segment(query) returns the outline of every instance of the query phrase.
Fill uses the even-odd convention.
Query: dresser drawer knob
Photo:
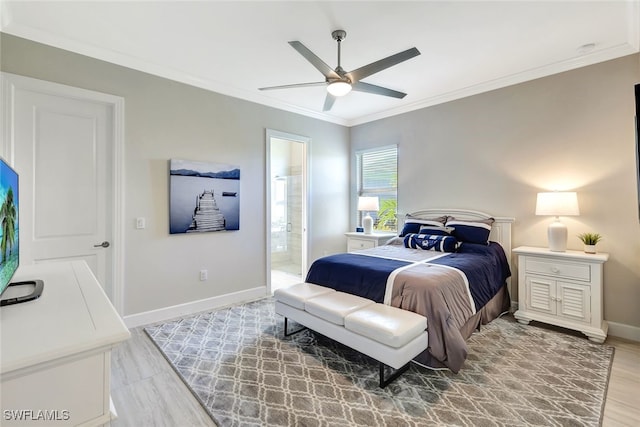
[[[559,268],[558,268],[554,266],[552,268],[551,266],[551,271],[556,274],[558,274],[560,272]]]

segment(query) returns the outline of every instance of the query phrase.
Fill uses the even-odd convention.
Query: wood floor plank
[[[602,426],[605,427],[633,427],[638,426],[640,418],[640,409],[618,401],[607,399],[605,406],[605,408]]]
[[[195,397],[141,328],[131,329],[132,338],[112,352],[112,398],[119,417],[112,423],[112,427],[167,426],[212,426],[216,425]]]
[[[215,424],[179,378],[173,376],[171,372],[164,372],[120,388],[111,396],[118,411],[118,419],[111,424],[115,427],[164,426],[215,426]]]
[[[167,367],[171,368],[166,361],[155,345],[146,335],[142,328],[135,328],[130,331],[132,336],[129,340],[116,348],[112,353],[112,371],[116,374],[112,376],[112,388],[118,388],[166,371]]]
[[[614,346],[615,350],[609,382],[602,423],[602,427],[632,427],[640,424],[640,343],[612,337],[608,337],[606,344]]]

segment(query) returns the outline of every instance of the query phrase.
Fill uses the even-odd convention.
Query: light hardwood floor
[[[165,426],[169,427],[208,426],[217,426],[146,334],[142,328],[131,329],[132,338],[112,351],[112,364],[111,395],[119,418],[111,423],[113,427],[146,427]]]
[[[111,424],[115,427],[131,426],[138,427],[166,426],[170,427],[207,426],[216,425],[141,328],[131,330],[132,336],[130,340],[116,348],[112,354],[112,397],[119,417]],[[634,426],[640,425],[640,343],[609,337],[606,343],[615,347],[615,352],[605,407],[603,427]]]

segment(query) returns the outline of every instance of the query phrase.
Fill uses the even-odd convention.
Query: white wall
[[[515,217],[514,245],[546,246],[546,228],[552,218],[534,216],[536,192],[557,189],[578,191],[581,216],[562,219],[569,227],[568,248],[582,250],[577,234],[587,231],[600,232],[605,238],[598,246],[599,250],[612,254],[605,268],[605,318],[609,321],[640,328],[640,228],[637,196],[633,85],[640,80],[638,54],[623,58],[358,126],[351,128],[351,153],[361,149],[397,143],[399,152],[399,211],[404,213],[431,207],[454,207],[481,210],[495,215]]]
[[[1,70],[7,72],[117,95],[125,98],[125,225],[126,255],[124,294],[124,314],[129,315],[266,286],[265,172],[266,128],[311,137],[309,257],[312,261],[326,252],[344,251],[344,232],[347,228],[349,148],[348,128],[229,97],[11,36],[1,34]],[[169,235],[168,161],[172,158],[206,161],[238,165],[241,171],[240,192],[240,231],[191,235]],[[147,218],[147,228],[139,231],[134,228],[136,216]],[[209,281],[199,282],[199,269],[209,269]]]

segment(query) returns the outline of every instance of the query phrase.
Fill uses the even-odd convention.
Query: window
[[[397,209],[397,145],[356,152],[357,172],[357,196],[374,196],[379,198],[379,211],[369,213],[374,220],[374,230],[396,231],[397,227],[396,213]],[[358,212],[358,224],[362,223],[363,212]]]

